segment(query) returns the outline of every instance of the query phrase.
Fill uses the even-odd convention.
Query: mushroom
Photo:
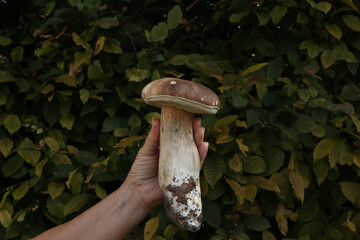
[[[160,139],[159,170],[158,175],[159,183],[164,195],[164,205],[170,218],[172,218],[181,228],[194,232],[200,230],[202,219],[202,207],[199,176],[201,165],[198,151],[193,136],[193,118],[194,114],[214,114],[219,110],[220,102],[218,96],[212,91],[203,85],[190,81],[174,78],[162,78],[149,83],[142,91],[142,97],[147,104],[161,108]]]

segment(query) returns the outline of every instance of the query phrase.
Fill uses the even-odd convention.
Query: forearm
[[[64,224],[49,230],[32,240],[41,240],[45,239],[60,240],[83,240],[96,240],[100,239],[115,240],[123,239],[135,226],[149,214],[151,210],[142,205],[137,196],[134,189],[128,184],[124,183],[121,187],[102,201],[72,220]]]

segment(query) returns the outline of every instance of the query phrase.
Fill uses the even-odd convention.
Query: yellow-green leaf
[[[289,180],[291,184],[297,198],[301,200],[302,203],[304,201],[304,197],[305,189],[303,180],[301,176],[297,172],[293,171],[291,171],[289,175]]]
[[[18,46],[13,49],[12,48],[11,54],[11,58],[13,62],[17,62],[20,63],[23,59],[24,50],[22,46]]]
[[[263,63],[257,64],[246,69],[245,69],[241,75],[241,76],[245,77],[243,76],[246,76],[251,73],[257,71],[267,65],[268,65],[267,61],[266,63]]]
[[[277,5],[271,10],[270,15],[271,19],[274,25],[277,26],[281,19],[287,14],[287,10],[288,10],[286,6],[281,5]]]
[[[80,98],[84,105],[87,101],[88,101],[90,94],[88,90],[86,89],[82,89],[79,91],[80,97]]]
[[[41,93],[45,94],[45,95],[53,91],[55,87],[54,86],[53,84],[47,84],[41,91]]]
[[[103,199],[107,197],[107,194],[105,190],[97,183],[96,183],[95,187],[95,191],[96,195],[99,199]]]
[[[12,221],[12,217],[10,213],[5,209],[0,209],[0,220],[1,226],[2,224],[5,228],[9,228],[11,224]]]
[[[74,42],[77,46],[82,46],[85,50],[90,49],[91,49],[91,47],[85,40],[80,37],[77,33],[73,32],[72,34],[72,38]]]
[[[174,29],[180,24],[181,20],[183,14],[179,5],[175,5],[168,13],[167,18],[167,23],[169,30],[173,30]]]
[[[175,236],[176,232],[177,232],[181,229],[179,227],[173,224],[169,224],[164,230],[163,234],[166,239],[171,239]]]
[[[276,239],[272,233],[266,230],[264,232],[263,230],[262,239],[263,240],[276,240]]]
[[[5,159],[9,154],[11,150],[12,149],[14,144],[13,141],[6,137],[5,137],[0,140],[0,150],[3,155],[4,155]]]
[[[5,46],[9,45],[13,42],[12,41],[10,38],[2,36],[0,36],[0,45]]]
[[[154,26],[151,31],[150,36],[151,41],[162,41],[167,37],[168,33],[168,27],[166,22],[160,22],[160,23]]]
[[[351,8],[358,13],[359,13],[359,9],[358,8],[353,2],[353,0],[340,0],[340,1],[345,3],[346,4]]]
[[[37,163],[35,167],[35,174],[39,177],[41,177],[43,169],[43,168],[47,162],[48,160],[47,158]]]
[[[246,152],[247,153],[249,149],[248,146],[243,143],[243,139],[236,139],[236,141],[241,152],[246,156],[247,156]]]
[[[335,60],[334,55],[332,50],[325,50],[321,55],[321,61],[323,65],[323,66],[325,69],[330,67],[331,66],[335,63]]]
[[[316,2],[315,8],[316,6],[316,9],[325,13],[326,14],[331,10],[332,6],[332,4],[328,2],[322,1],[317,3]]]
[[[332,139],[323,139],[316,145],[314,149],[313,154],[314,161],[316,161],[319,159],[324,157],[328,155],[332,149],[334,144],[334,140]]]
[[[95,45],[94,53],[93,53],[95,57],[97,55],[103,50],[105,42],[105,38],[106,37],[103,36],[99,37]]]
[[[20,144],[17,150],[18,153],[26,162],[31,164],[31,165],[35,166],[41,156],[41,152],[39,151],[37,146],[33,144],[33,143],[29,138],[25,138]]]
[[[89,195],[84,193],[84,194],[77,195],[72,198],[65,204],[64,209],[64,216],[66,216],[72,213],[76,212],[84,206],[87,202],[90,196]]]
[[[50,182],[48,186],[48,190],[49,194],[53,200],[60,196],[63,192],[65,188],[65,187],[63,183],[54,182]]]
[[[50,137],[45,137],[45,142],[47,145],[51,150],[51,151],[58,152],[60,150],[60,146],[58,142],[54,139]]]
[[[345,197],[351,202],[355,204],[360,200],[360,185],[359,183],[351,182],[342,182],[340,183],[341,189]]]
[[[360,131],[360,120],[353,114],[349,114],[356,128],[356,132],[359,133]]]
[[[228,184],[232,189],[238,200],[238,204],[243,204],[244,200],[244,197],[243,190],[240,184],[235,181],[231,180],[226,178],[226,181]]]
[[[340,41],[342,36],[342,32],[341,28],[337,25],[332,23],[325,23],[324,25],[326,30],[335,38],[339,41]]]
[[[153,218],[152,218],[146,222],[144,230],[144,240],[151,240],[152,238],[155,234],[157,230],[159,223],[159,217],[155,217]]]
[[[345,15],[343,18],[343,20],[347,26],[351,29],[355,31],[360,32],[360,24],[359,17],[352,15]]]
[[[17,187],[12,191],[12,195],[15,200],[19,200],[25,196],[29,189],[29,182],[27,181],[22,182],[18,187]]]
[[[273,181],[269,179],[267,179],[261,176],[257,176],[253,175],[248,177],[248,183],[253,183],[260,187],[261,188],[270,191],[276,192],[280,192],[280,189],[276,182]]]
[[[75,116],[70,113],[69,113],[65,116],[61,117],[59,121],[62,127],[67,128],[65,129],[71,130],[73,126],[75,121]]]
[[[75,87],[76,87],[76,82],[75,78],[66,74],[59,76],[54,79],[54,81],[58,83],[62,83],[68,86]]]
[[[117,54],[122,54],[123,52],[122,48],[121,50],[120,42],[114,38],[108,37],[105,40],[103,49],[105,52]]]
[[[107,29],[113,28],[119,26],[119,21],[118,23],[117,17],[113,16],[115,17],[103,17],[99,20],[98,25],[98,26],[102,28]]]
[[[288,223],[286,215],[286,209],[283,203],[280,203],[276,212],[276,221],[278,225],[278,228],[285,237],[288,231]]]
[[[93,50],[91,49],[87,49],[87,50],[83,52],[79,51],[75,52],[74,57],[74,62],[73,64],[74,70],[81,68],[81,67],[83,64],[90,65],[92,56],[93,56]]]
[[[247,185],[242,187],[242,190],[244,198],[251,202],[254,202],[255,198],[257,194],[257,187],[253,184],[249,184]]]
[[[237,172],[241,172],[243,169],[242,163],[237,153],[236,155],[235,153],[234,157],[231,158],[229,162],[229,166],[233,171]]]
[[[21,122],[18,116],[14,114],[9,114],[4,120],[4,125],[6,129],[7,129],[10,134],[12,134],[16,132],[20,129],[21,125]]]

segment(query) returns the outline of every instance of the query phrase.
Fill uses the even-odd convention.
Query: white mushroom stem
[[[164,194],[164,204],[169,216],[181,227],[187,230],[193,231],[197,231],[201,228],[202,214],[202,206],[199,180],[200,164],[199,154],[193,136],[193,114],[186,111],[171,107],[163,106],[161,116],[160,150],[159,163],[159,184]]]

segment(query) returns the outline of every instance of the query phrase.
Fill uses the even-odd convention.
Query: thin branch
[[[193,3],[188,6],[185,10],[187,12],[191,10],[196,4],[198,1],[199,0],[195,0]]]
[[[170,31],[168,34],[168,36],[171,35],[171,34],[176,32],[189,25],[192,23],[196,20],[197,20],[197,17],[194,17],[193,19],[181,26],[177,28],[173,31]]]
[[[119,33],[123,34],[129,37],[129,38],[131,42],[132,47],[137,57],[139,57],[139,56],[134,40],[133,36],[128,32],[124,26],[123,25],[124,32],[119,31]]]

